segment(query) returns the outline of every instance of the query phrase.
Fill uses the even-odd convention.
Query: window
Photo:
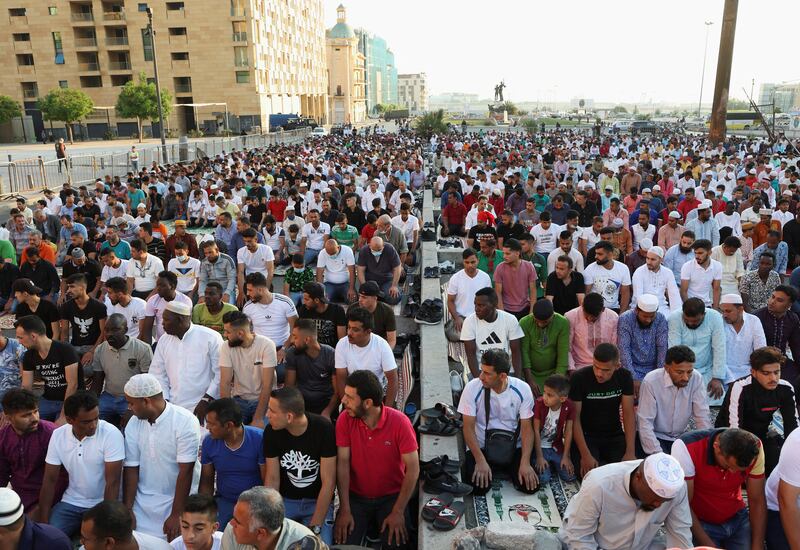
[[[148,4],[146,3],[138,3],[137,10],[140,12],[146,12],[148,7]]]
[[[57,7],[55,6],[49,6],[48,11],[51,16],[57,15],[58,11]]]
[[[183,10],[184,8],[184,2],[180,1],[181,2],[167,2],[166,6],[168,11],[176,11]]]
[[[80,84],[82,88],[97,88],[102,87],[102,78],[99,76],[80,76]]]
[[[67,89],[68,87],[68,81],[66,80],[60,80],[59,83],[59,87],[63,89]]]
[[[153,61],[153,47],[152,38],[149,33],[147,28],[141,30],[143,46],[144,60],[147,61]]]
[[[21,85],[24,99],[33,99],[39,97],[38,88],[38,84],[35,82],[22,82]]]
[[[28,33],[14,33],[13,36],[13,40],[16,42],[30,42],[30,34]]]
[[[189,61],[189,53],[187,52],[171,52],[171,57],[173,61]]]
[[[55,64],[62,65],[65,63],[62,44],[62,40],[60,32],[52,32],[53,39],[55,52]]]
[[[17,66],[34,66],[34,58],[32,54],[17,54]]]
[[[236,71],[236,82],[239,84],[249,83],[250,81],[250,72],[248,71]]]
[[[184,36],[188,33],[186,27],[170,27],[169,30],[169,35],[172,36]]]
[[[111,86],[117,87],[124,86],[128,82],[132,80],[132,75],[111,75]]]
[[[234,63],[236,67],[249,67],[247,52],[247,47],[234,47]]]
[[[24,8],[9,8],[8,12],[10,17],[25,17],[26,15],[26,8],[22,7]]]

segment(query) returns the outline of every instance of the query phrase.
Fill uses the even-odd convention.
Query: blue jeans
[[[339,303],[348,303],[348,298],[349,282],[335,283],[325,282],[324,284],[326,296],[329,301]]]
[[[304,262],[306,266],[314,265],[315,267],[317,258],[319,254],[320,250],[308,248],[305,249],[304,256]]]
[[[12,297],[0,297],[0,308],[4,307],[10,298],[12,300],[12,304],[9,311],[15,314],[18,303],[16,299]]]
[[[297,306],[301,303],[303,295],[303,291],[295,292],[290,291],[289,296],[293,303]]]
[[[573,474],[569,474],[561,466],[562,455],[557,452],[554,448],[542,448],[543,457],[548,464],[544,472],[538,475],[540,483],[545,484],[549,482],[551,478],[551,464],[555,467],[561,480],[568,482],[574,481],[577,477]]]
[[[61,412],[63,405],[63,401],[57,401],[41,398],[39,401],[39,408],[40,418],[46,420],[53,422],[57,419]]]
[[[100,419],[119,427],[122,417],[128,412],[128,405],[124,396],[116,397],[106,392],[102,392],[99,398]]]
[[[316,500],[312,499],[284,499],[285,513],[285,517],[292,520],[307,526],[313,515],[316,507]],[[320,539],[329,546],[333,544],[333,525],[334,521],[333,514],[333,504],[331,504],[321,527]]]
[[[704,521],[700,521],[702,527],[718,548],[724,548],[727,550],[748,550],[751,546],[751,531],[749,521],[749,513],[747,508],[744,508],[723,524],[712,524]]]
[[[49,524],[63,532],[70,538],[79,532],[83,514],[89,508],[83,508],[69,504],[62,501],[54,506],[51,511]]]
[[[767,524],[766,541],[768,550],[790,550],[790,546],[786,537],[780,516],[779,511],[767,510]]]
[[[215,499],[218,509],[218,515],[217,519],[219,523],[219,529],[217,530],[223,531],[231,519],[233,514],[233,509],[236,503],[236,501],[232,502],[216,494]]]
[[[392,281],[390,280],[385,283],[379,284],[381,290],[383,294],[382,301],[389,305],[396,305],[401,301],[402,297],[402,293],[398,292],[397,298],[391,296],[389,291],[392,286]]]
[[[233,399],[239,406],[241,410],[244,424],[248,424],[252,421],[258,405],[258,400],[246,400],[242,398],[234,396]],[[266,424],[266,416],[264,420]]]

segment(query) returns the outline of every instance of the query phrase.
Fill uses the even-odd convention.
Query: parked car
[[[323,136],[327,135],[327,132],[325,128],[320,126],[314,127],[311,133],[312,136]]]

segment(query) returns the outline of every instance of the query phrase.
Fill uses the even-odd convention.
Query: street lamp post
[[[706,63],[709,32],[710,27],[713,23],[713,21],[706,21],[704,22],[706,29],[705,44],[702,71],[701,77],[700,96],[698,107],[698,117],[700,117],[701,107],[702,101],[704,80]]]
[[[153,26],[153,14],[152,10],[149,6],[145,9],[148,17],[148,32],[150,36],[153,56],[154,77],[157,95],[157,100],[159,119],[159,131],[161,143],[163,164],[168,164],[167,151],[165,137],[165,128],[161,93],[159,80],[155,32]]]

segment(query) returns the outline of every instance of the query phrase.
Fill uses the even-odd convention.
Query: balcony
[[[94,19],[92,12],[71,12],[71,21],[76,24],[80,24],[93,23]]]
[[[189,59],[173,59],[171,63],[174,70],[187,70],[191,68]]]
[[[170,34],[169,37],[169,44],[174,45],[184,45],[188,44],[188,34],[178,34],[174,35]]]
[[[79,71],[84,72],[99,72],[100,66],[98,62],[87,62],[83,63],[78,63]]]
[[[14,40],[13,43],[15,51],[20,52],[30,52],[32,48],[31,40]]]
[[[181,84],[176,84],[174,85],[175,91],[175,93],[183,94],[192,92],[192,87],[191,83],[183,83]]]
[[[233,32],[233,41],[236,42],[247,42],[247,32]]]
[[[249,61],[246,59],[236,59],[234,63],[235,67],[238,68],[249,68]]]
[[[22,75],[35,75],[35,65],[31,64],[27,65],[18,65],[18,73]]]
[[[129,40],[127,36],[117,36],[113,37],[106,37],[106,45],[110,47],[127,46],[129,45]]]
[[[27,25],[28,23],[27,15],[10,15],[9,18],[10,24],[16,26]]]
[[[95,37],[86,37],[82,38],[75,38],[75,48],[88,48],[97,49],[97,41]]]
[[[109,69],[112,71],[131,71],[131,63],[127,60],[122,61],[113,61],[109,62]]]
[[[23,89],[22,91],[24,100],[25,99],[34,99],[38,98],[38,89]]]
[[[125,11],[111,11],[109,12],[103,12],[103,21],[109,23],[123,22],[126,20]]]

